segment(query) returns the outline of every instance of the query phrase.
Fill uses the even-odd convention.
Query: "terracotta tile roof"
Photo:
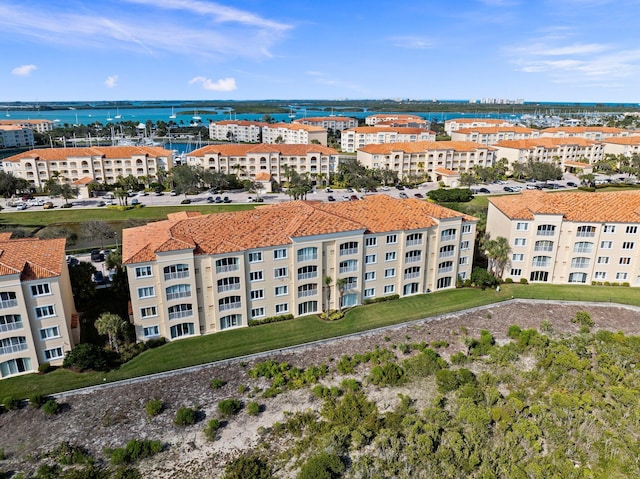
[[[359,151],[375,154],[388,154],[399,151],[410,153],[418,153],[433,150],[475,151],[479,149],[492,151],[496,148],[474,142],[464,141],[419,141],[417,142],[407,142],[380,144],[365,145],[364,147],[359,148]]]
[[[3,125],[27,124],[34,124],[53,123],[53,120],[41,119],[42,120],[28,119],[17,119],[15,120],[0,120],[0,124]]]
[[[297,119],[293,119],[292,123],[297,123],[310,122],[314,123],[327,122],[348,122],[357,121],[355,118],[339,116],[332,116],[334,117],[328,116],[330,117],[309,117]]]
[[[311,132],[320,132],[327,131],[323,127],[311,125],[302,124],[298,123],[277,123],[273,124],[270,124],[265,127],[272,129],[282,129],[297,130],[301,130]]]
[[[243,120],[222,120],[220,121],[211,122],[210,125],[234,125],[247,127],[250,126],[254,126],[261,127],[270,125],[266,122],[255,121]]]
[[[0,130],[7,131],[16,131],[23,130],[24,128],[24,127],[12,125],[0,125]]]
[[[352,132],[366,134],[373,134],[380,133],[395,132],[401,134],[414,134],[418,135],[424,133],[434,133],[427,129],[414,127],[401,127],[379,126],[366,126],[362,127],[357,127],[346,130],[345,132]]]
[[[630,136],[626,137],[610,137],[600,140],[601,143],[606,143],[622,145],[640,145],[640,136]]]
[[[414,199],[398,200],[385,195],[371,195],[360,201],[329,203],[295,201],[258,207],[252,210],[206,215],[179,220],[174,214],[169,220],[150,223],[144,226],[123,230],[123,262],[127,264],[152,261],[156,259],[156,252],[193,248],[195,254],[217,254],[271,246],[290,244],[293,238],[353,231],[383,232],[426,228],[435,225],[437,219],[461,217],[466,221],[474,218],[434,204]]]
[[[542,133],[555,133],[559,132],[576,133],[598,132],[616,134],[623,133],[628,130],[613,127],[595,126],[577,126],[575,127],[558,127],[546,128],[539,131]]]
[[[271,174],[267,172],[261,172],[257,174],[256,173],[255,180],[258,181],[267,181],[271,180]]]
[[[367,118],[389,118],[399,120],[408,120],[417,119],[425,121],[423,120],[425,119],[421,117],[416,115],[402,114],[395,114],[389,113],[387,114],[376,114],[368,116]]]
[[[130,158],[133,156],[141,155],[155,157],[172,155],[171,151],[160,147],[138,146],[115,146],[111,147],[87,147],[65,148],[47,148],[30,150],[10,157],[2,161],[19,161],[23,159],[30,159],[40,161],[57,161],[66,160],[70,158],[89,157],[122,158]]]
[[[453,122],[461,124],[468,123],[479,123],[494,124],[498,125],[506,123],[510,123],[509,121],[500,119],[480,118],[456,118],[454,119],[446,120],[446,122]]]
[[[277,153],[288,156],[297,156],[306,155],[310,153],[316,153],[326,155],[338,155],[337,150],[322,145],[308,144],[226,144],[222,145],[209,145],[193,151],[188,155],[191,157],[203,157],[208,154],[216,154],[222,156],[246,156],[252,153],[258,154],[263,153]]]
[[[538,131],[530,128],[515,126],[492,126],[490,127],[473,127],[458,129],[455,133],[464,134],[469,134],[473,133],[484,134],[511,133],[532,133]]]
[[[596,145],[595,141],[579,137],[564,138],[546,137],[541,138],[534,138],[518,140],[502,140],[493,146],[498,147],[510,148],[527,150],[541,147],[547,149],[553,149],[564,146],[572,146],[587,147]]]
[[[490,197],[489,201],[508,217],[512,219],[533,219],[535,214],[562,214],[567,221],[599,222],[640,223],[640,191],[610,192],[585,193],[579,192],[550,193],[539,191],[523,191],[521,194],[495,197]]]
[[[15,239],[8,239],[3,237],[0,241],[0,275],[20,274],[22,281],[60,276],[65,260],[65,239],[39,239],[35,238]]]
[[[460,175],[460,172],[457,172],[449,169],[443,168],[435,168],[435,172],[441,174],[455,176]]]
[[[564,163],[565,166],[578,167],[582,167],[582,168],[586,167],[590,167],[593,166],[588,163],[581,162],[569,160],[565,160]]]
[[[96,181],[92,178],[88,177],[82,177],[77,180],[72,182],[71,184],[74,185],[86,185],[94,182]]]

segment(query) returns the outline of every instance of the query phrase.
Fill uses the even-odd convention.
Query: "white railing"
[[[574,268],[582,269],[590,267],[588,263],[575,263],[577,264],[572,264],[571,267]]]
[[[232,309],[237,309],[241,307],[241,302],[235,302],[231,303],[227,303],[221,304],[219,306],[219,311],[224,311]]]
[[[0,301],[0,309],[5,309],[18,306],[18,302],[17,299],[12,299],[8,300],[4,300]]]
[[[538,230],[537,233],[538,236],[552,236],[555,234],[555,230]]]
[[[357,288],[357,283],[346,283],[343,288],[346,291],[352,290]]]
[[[576,236],[579,237],[593,237],[595,236],[595,232],[593,231],[578,231]]]
[[[21,320],[17,322],[2,324],[0,324],[0,332],[4,332],[16,330],[21,329],[23,328],[23,324]]]
[[[340,249],[340,256],[356,254],[358,253],[358,249],[356,248],[343,248],[345,249]]]
[[[357,266],[350,266],[348,267],[343,267],[339,269],[339,273],[342,274],[352,272],[356,272],[357,270]]]
[[[183,318],[193,316],[193,310],[186,310],[182,311],[178,311],[169,313],[169,318],[170,320]]]
[[[234,264],[232,265],[228,265],[216,266],[216,273],[222,273],[235,271],[239,270],[239,266],[238,264]]]
[[[455,251],[451,250],[453,251],[441,251],[439,255],[439,258],[442,258],[454,256],[455,252]]]
[[[550,266],[550,262],[548,261],[535,261],[533,262],[532,263],[532,267],[548,267]]]
[[[298,280],[301,280],[313,278],[317,277],[317,272],[308,272],[306,273],[298,273]]]
[[[20,344],[1,347],[0,348],[0,355],[12,354],[18,352],[23,351],[28,349],[28,345],[26,343],[22,343]]]
[[[405,262],[406,263],[411,263],[418,262],[421,260],[421,256],[409,256],[411,257],[406,257]]]
[[[178,272],[164,273],[164,279],[165,281],[177,279],[185,278],[189,276],[189,272],[187,271],[182,271]]]
[[[446,235],[442,235],[441,237],[441,241],[446,241],[455,240],[456,236],[455,234],[452,235],[450,234]]]
[[[578,248],[574,248],[574,253],[592,253],[592,247],[576,247]]]
[[[318,294],[318,289],[312,289],[310,290],[299,291],[298,294],[298,298],[306,297],[310,296],[314,296]]]
[[[181,298],[186,298],[191,297],[191,291],[181,291],[183,292],[167,293],[167,300],[173,300]]]
[[[449,267],[438,268],[438,274],[441,274],[453,271],[453,266],[449,266]]]
[[[217,292],[220,293],[228,291],[237,290],[241,289],[240,288],[240,283],[232,283],[234,284],[219,285],[217,288]]]
[[[317,252],[316,254],[300,255],[298,255],[297,260],[300,262],[308,261],[317,260],[318,257]]]
[[[405,280],[410,279],[416,278],[420,276],[420,273],[418,272],[411,272],[413,273],[408,273],[404,274],[404,278]]]
[[[553,246],[537,246],[533,248],[535,252],[550,252],[553,250]]]
[[[407,240],[406,245],[407,246],[414,246],[423,244],[421,239],[415,239],[413,240]]]

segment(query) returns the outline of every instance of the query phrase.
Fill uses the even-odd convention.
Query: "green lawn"
[[[620,287],[559,285],[534,285],[504,284],[500,292],[466,288],[404,298],[394,301],[357,307],[349,311],[343,319],[335,322],[325,322],[313,316],[255,327],[245,328],[173,342],[156,349],[148,350],[116,370],[105,373],[75,373],[61,369],[45,375],[30,375],[11,378],[0,381],[0,399],[10,395],[25,398],[37,392],[47,394],[165,371],[214,361],[343,335],[498,302],[513,298],[589,301],[596,302],[629,304],[640,306],[640,289]]]

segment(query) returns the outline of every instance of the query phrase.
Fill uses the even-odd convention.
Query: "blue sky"
[[[225,1],[187,0],[0,0],[0,101],[148,100],[347,99],[404,98],[419,99],[522,98],[527,101],[640,102],[640,39],[637,22],[640,17],[640,0],[452,0],[446,1],[316,0],[312,1],[264,0]]]

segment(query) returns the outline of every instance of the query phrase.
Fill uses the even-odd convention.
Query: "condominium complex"
[[[441,180],[442,173],[436,170],[448,171],[454,173],[471,172],[475,166],[489,167],[493,166],[496,156],[494,147],[471,142],[439,141],[437,142],[416,142],[374,145],[368,145],[359,149],[357,153],[357,158],[365,167],[388,169],[396,171],[401,179],[411,175],[425,176],[425,181],[437,181]]]
[[[30,128],[12,125],[0,125],[0,148],[31,147],[34,145],[34,141],[33,130]]]
[[[381,124],[385,124],[388,126],[402,126],[411,127],[428,128],[429,122],[420,116],[407,114],[400,114],[389,113],[385,114],[376,114],[365,117],[365,125],[374,126]]]
[[[604,158],[604,147],[602,143],[580,137],[564,138],[548,138],[534,138],[522,140],[504,140],[494,145],[497,150],[496,155],[498,159],[506,158],[511,169],[515,163],[526,164],[529,160],[555,164],[562,167],[579,162],[592,164]]]
[[[331,129],[335,131],[342,131],[351,128],[355,128],[358,124],[357,119],[348,117],[338,116],[329,116],[327,117],[314,117],[295,119],[291,123],[298,124],[302,124],[320,127],[327,130]]]
[[[640,235],[640,191],[584,193],[571,192],[549,193],[538,191],[525,191],[517,195],[490,197],[486,230],[492,238],[506,237],[512,250],[509,263],[504,270],[503,278],[511,278],[516,282],[523,278],[531,282],[545,282],[554,284],[604,282],[628,283],[632,286],[640,286]]]
[[[604,153],[607,154],[631,156],[640,154],[640,135],[636,136],[620,137],[611,137],[601,140],[604,149]]]
[[[455,119],[445,120],[444,127],[446,134],[451,136],[454,131],[461,129],[465,129],[481,127],[512,127],[515,125],[511,121],[499,119],[481,118],[457,118]]]
[[[257,174],[266,173],[271,175],[272,181],[284,182],[285,167],[290,168],[300,174],[308,173],[313,176],[322,176],[325,180],[336,171],[339,156],[337,150],[324,146],[315,144],[301,145],[277,144],[273,145],[261,144],[253,145],[231,144],[211,145],[195,150],[188,155],[187,160],[190,164],[228,174],[236,174],[242,179],[256,179]]]
[[[11,233],[0,233],[0,378],[38,371],[39,364],[61,365],[65,355],[79,340],[78,318],[75,312],[67,264],[65,258],[65,239],[10,239]]]
[[[450,136],[452,141],[470,141],[487,145],[494,145],[499,142],[506,140],[520,140],[532,138],[536,138],[540,136],[539,130],[529,128],[514,126],[496,126],[492,127],[484,127],[462,128],[451,132]]]
[[[264,122],[241,120],[222,120],[224,121],[212,122],[209,123],[209,135],[212,140],[221,141],[227,141],[245,143],[260,143],[262,134],[262,128],[269,124]]]
[[[27,119],[23,120],[17,119],[11,120],[0,120],[0,126],[19,126],[24,128],[28,128],[38,133],[46,133],[53,130],[56,126],[56,122],[52,120],[47,120],[43,119],[39,120],[33,120]]]
[[[540,136],[543,137],[568,138],[573,137],[579,137],[597,141],[612,137],[626,137],[635,134],[628,130],[619,128],[599,126],[580,126],[570,127],[564,126],[562,127],[546,128],[540,131]]]
[[[123,230],[123,262],[128,273],[134,324],[138,339],[145,340],[160,336],[173,339],[247,326],[248,320],[290,314],[296,317],[361,304],[366,300],[392,295],[405,296],[456,287],[456,278],[467,279],[471,272],[477,219],[427,202],[414,199],[395,199],[385,195],[371,195],[359,201],[331,203],[295,201],[259,207],[254,210],[204,215],[195,212],[170,214],[167,220]]]
[[[173,166],[173,155],[172,151],[157,147],[133,146],[115,146],[111,147],[44,148],[32,150],[9,157],[3,160],[4,170],[19,178],[25,178],[32,187],[42,187],[50,178],[56,178],[60,181],[75,182],[81,179],[89,179],[109,184],[115,183],[120,175],[124,177],[131,175],[138,177],[144,176],[155,177],[159,170],[167,170]]]
[[[269,144],[306,144],[317,143],[327,146],[327,130],[321,127],[294,123],[277,123],[275,124],[268,124],[262,128],[262,142]]]
[[[354,152],[358,149],[370,144],[402,143],[406,142],[427,141],[435,141],[436,137],[435,133],[429,130],[422,128],[396,127],[375,126],[368,127],[357,127],[343,131],[341,137],[341,148],[343,152]]]

